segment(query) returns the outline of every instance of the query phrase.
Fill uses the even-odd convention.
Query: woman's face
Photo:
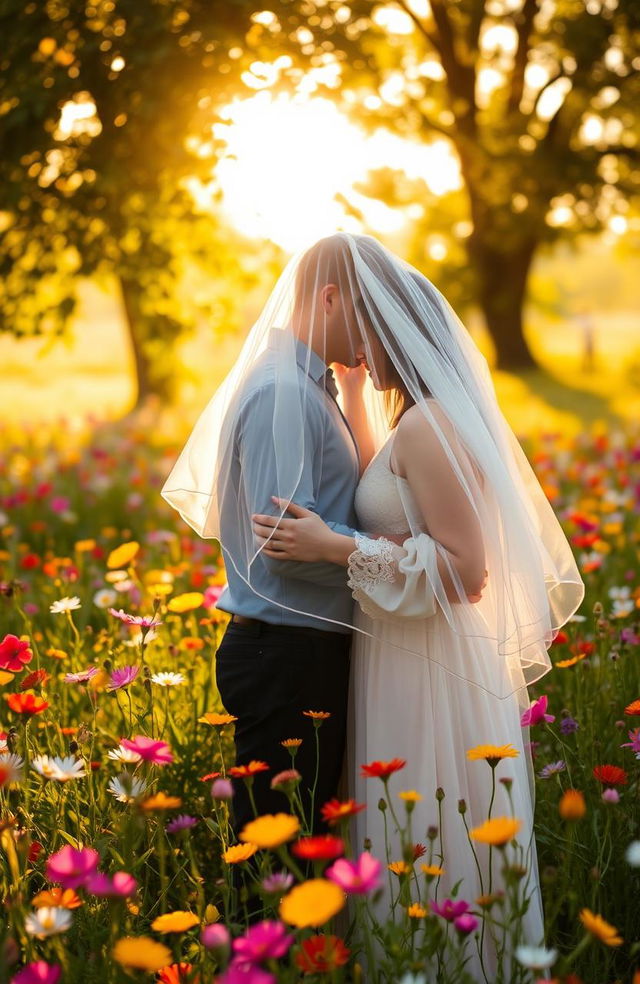
[[[377,333],[367,320],[360,319],[361,344],[357,348],[356,355],[360,364],[364,365],[369,374],[375,389],[381,391],[391,388],[392,384],[389,378],[389,371],[390,361],[383,344]]]

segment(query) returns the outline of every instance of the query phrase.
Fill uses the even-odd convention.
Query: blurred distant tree
[[[246,276],[233,251],[234,235],[196,207],[188,183],[209,181],[220,143],[211,136],[217,110],[243,87],[240,78],[252,59],[243,43],[255,5],[249,0],[52,0],[43,2],[5,1],[0,8],[0,132],[3,144],[0,168],[0,329],[18,334],[64,335],[75,306],[76,277],[106,273],[115,275],[120,285],[136,364],[139,402],[150,392],[168,396],[174,376],[173,342],[194,323],[197,305],[181,302],[175,288],[186,262],[194,259],[206,263],[212,282],[243,284]]]
[[[418,210],[413,245],[424,269],[443,249],[456,260],[463,242],[472,282],[465,278],[483,312],[501,368],[522,368],[533,363],[523,332],[522,313],[533,258],[542,245],[558,238],[624,223],[629,200],[640,196],[640,3],[636,0],[400,0],[387,4],[361,0],[273,0],[268,5],[275,18],[263,26],[264,39],[295,52],[292,72],[299,72],[305,60],[316,68],[316,92],[330,94],[354,119],[372,128],[383,126],[399,135],[428,142],[444,138],[458,157],[463,192],[444,201],[428,193],[428,174],[411,207]],[[373,175],[370,193],[398,207],[407,205],[405,177],[385,172]],[[437,232],[443,242],[426,243]]]

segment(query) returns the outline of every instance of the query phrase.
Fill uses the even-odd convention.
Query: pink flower
[[[224,949],[228,947],[230,942],[230,936],[229,932],[224,925],[212,923],[203,927],[200,934],[200,939],[203,945],[207,949]]]
[[[89,876],[84,886],[86,890],[91,894],[102,897],[119,897],[123,898],[128,897],[134,894],[137,888],[137,881],[133,876],[123,871],[120,871],[111,876],[101,872],[96,872]]]
[[[467,935],[475,931],[478,926],[478,919],[473,914],[469,913],[464,913],[456,917],[453,922],[457,931],[463,935]]]
[[[110,681],[107,687],[108,690],[113,691],[130,685],[136,678],[139,672],[140,667],[128,665],[121,668],[113,670],[111,674]]]
[[[430,903],[431,908],[435,913],[448,921],[454,921],[468,912],[469,908],[469,904],[463,900],[456,901],[455,899],[446,899],[439,903],[432,901]]]
[[[56,984],[60,980],[61,972],[60,966],[49,964],[42,960],[40,960],[27,965],[15,975],[11,979],[11,984]]]
[[[160,741],[151,739],[145,736],[138,735],[131,739],[122,739],[121,744],[124,747],[139,754],[142,759],[157,765],[163,765],[172,763],[174,759],[173,755],[167,743]]]
[[[283,871],[270,874],[262,881],[261,886],[264,892],[268,894],[284,894],[292,885],[294,880],[292,875],[289,872]]]
[[[84,670],[76,673],[69,673],[65,675],[64,680],[65,683],[79,683],[88,681],[99,672],[97,666],[90,666]]]
[[[617,789],[613,788],[608,788],[603,791],[602,796],[603,802],[610,804],[615,804],[619,803],[620,799],[620,795]]]
[[[28,643],[30,642],[21,640],[13,634],[6,634],[0,645],[0,669],[14,673],[18,673],[23,669],[24,665],[30,662],[33,655]]]
[[[521,726],[536,725],[542,721],[551,722],[555,721],[555,716],[546,713],[548,701],[546,694],[533,702],[528,710],[523,713],[521,719]]]
[[[223,778],[218,778],[213,783],[211,789],[211,794],[214,799],[225,800],[230,800],[234,794],[233,784],[229,779]]]
[[[126,624],[136,625],[146,629],[154,628],[162,624],[161,620],[157,619],[153,616],[146,616],[132,615],[123,611],[123,609],[116,610],[110,607],[107,611],[113,616]]]
[[[67,845],[48,858],[46,864],[46,870],[48,881],[59,882],[64,889],[75,889],[85,884],[89,877],[95,873],[100,859],[98,852],[90,848],[84,848],[79,850]]]
[[[271,920],[266,920],[249,928],[242,937],[236,938],[233,942],[234,959],[233,964],[239,966],[252,965],[284,956],[288,951],[294,940],[294,936],[287,933],[285,925],[279,921]]]
[[[171,834],[180,832],[191,828],[199,823],[196,817],[184,814],[180,814],[169,822],[166,826],[166,831]]]
[[[224,586],[212,585],[207,588],[204,594],[203,606],[206,608],[214,608],[224,589]]]
[[[365,894],[380,886],[382,866],[380,861],[365,850],[355,862],[345,858],[337,859],[326,871],[326,877],[338,885],[348,894]]]
[[[272,974],[258,967],[252,966],[241,966],[232,963],[223,974],[216,979],[216,984],[276,984],[276,977]]]
[[[623,743],[620,747],[630,747],[635,753],[640,753],[640,727],[628,731],[628,735],[631,741],[627,743]]]
[[[57,513],[62,513],[68,510],[70,506],[70,501],[68,497],[64,496],[55,496],[50,501],[51,510]]]

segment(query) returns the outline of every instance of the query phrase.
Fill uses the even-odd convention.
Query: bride
[[[428,280],[369,237],[343,236],[353,265],[341,288],[345,309],[356,311],[354,339],[357,370],[335,367],[345,415],[360,451],[361,475],[354,502],[360,531],[351,536],[331,529],[315,512],[282,497],[273,497],[279,516],[253,516],[258,549],[274,560],[331,563],[343,567],[355,601],[350,698],[348,761],[349,795],[368,807],[354,818],[357,849],[370,844],[373,855],[392,862],[403,860],[385,814],[378,806],[383,786],[360,770],[362,764],[399,759],[400,769],[388,786],[399,808],[398,791],[417,791],[410,820],[418,843],[436,846],[431,861],[443,870],[436,880],[439,901],[454,895],[477,910],[477,899],[504,888],[497,851],[476,843],[477,865],[466,829],[480,827],[490,815],[520,820],[518,841],[525,849],[527,909],[521,923],[521,940],[533,945],[543,942],[543,920],[533,827],[533,773],[527,731],[519,721],[528,704],[527,686],[551,668],[546,650],[558,629],[580,605],[584,590],[568,544],[516,440],[498,408],[485,362],[443,296]],[[466,969],[476,981],[495,980],[497,955],[488,933],[473,947]],[[385,891],[375,914],[384,921],[393,899],[385,877]],[[387,427],[380,428],[380,395],[387,413]]]

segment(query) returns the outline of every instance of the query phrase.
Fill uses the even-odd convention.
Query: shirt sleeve
[[[401,547],[383,538],[376,540],[356,535],[356,548],[348,560],[348,584],[355,599],[364,613],[375,619],[424,619],[435,615],[438,609],[435,586],[438,582],[436,544],[432,537],[423,533],[416,537],[408,537]]]
[[[275,510],[270,496],[279,494],[278,472],[273,435],[273,419],[275,386],[267,384],[252,394],[241,410],[238,451],[249,522],[253,513],[272,514]],[[313,463],[322,446],[322,422],[318,408],[310,404],[304,416],[304,453],[301,476],[294,495],[294,502],[317,513],[317,490],[314,485]],[[327,562],[305,562],[280,560],[262,555],[262,561],[271,574],[275,576],[305,580],[327,587],[345,587],[347,575],[345,567]],[[341,524],[328,522],[332,530],[353,536],[355,532]]]

